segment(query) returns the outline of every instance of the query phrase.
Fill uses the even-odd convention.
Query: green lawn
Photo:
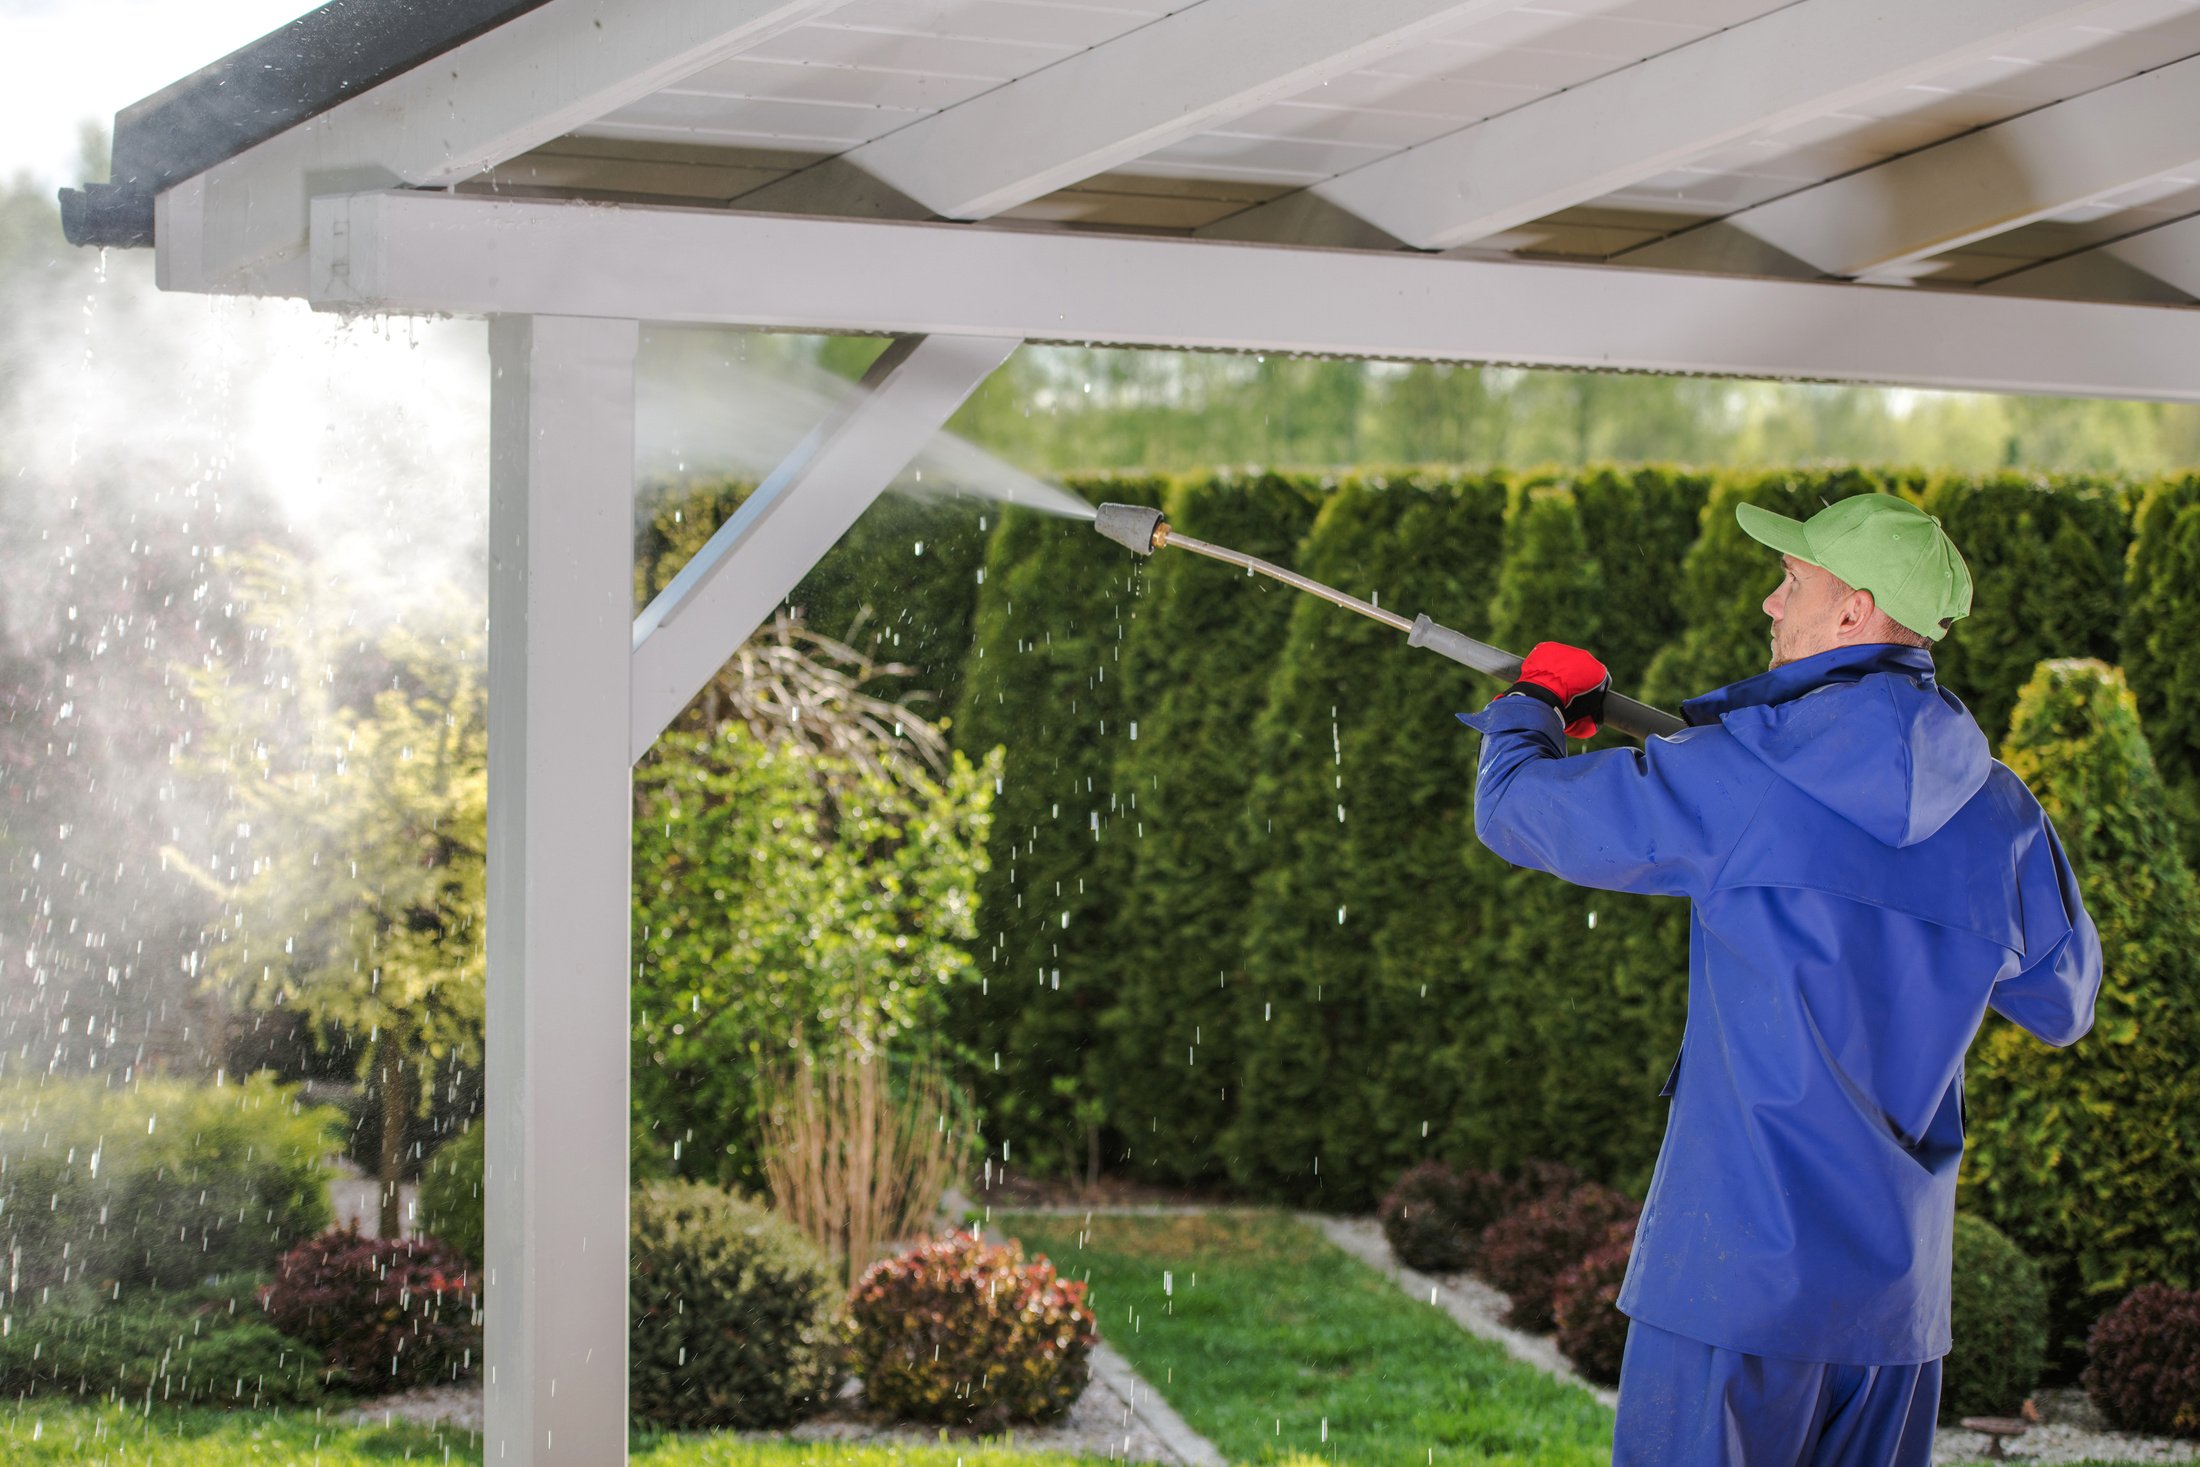
[[[120,1408],[38,1403],[0,1408],[0,1460],[13,1467],[230,1467],[234,1464],[280,1464],[284,1467],[381,1467],[400,1462],[480,1464],[484,1458],[472,1432],[446,1428],[337,1426],[311,1412],[230,1413],[206,1410],[155,1410],[148,1414]],[[1028,1453],[997,1445],[964,1443],[919,1447],[871,1447],[743,1441],[732,1436],[637,1433],[631,1441],[635,1467],[1093,1467],[1099,1459]]]
[[[1102,1334],[1197,1429],[1235,1461],[1263,1464],[1299,1453],[1325,1461],[1405,1467],[1413,1463],[1535,1464],[1539,1467],[1585,1467],[1608,1462],[1613,1415],[1580,1389],[1559,1383],[1465,1332],[1438,1308],[1414,1302],[1390,1281],[1286,1216],[1233,1213],[1202,1216],[1104,1216],[1085,1223],[1072,1216],[996,1214],[986,1231],[1020,1238],[1029,1251],[1046,1253],[1069,1278],[1089,1278]]]

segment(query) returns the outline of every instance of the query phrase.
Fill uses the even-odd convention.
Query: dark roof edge
[[[71,244],[128,247],[153,244],[152,196],[546,2],[541,0],[333,0],[119,112],[115,120],[110,184],[60,191],[65,234]]]

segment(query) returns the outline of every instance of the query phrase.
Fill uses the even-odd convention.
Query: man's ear
[[[1873,622],[1877,603],[1873,594],[1867,589],[1857,588],[1845,599],[1838,631],[1844,634],[1870,626]]]

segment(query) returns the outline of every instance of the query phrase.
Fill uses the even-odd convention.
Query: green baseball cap
[[[1937,642],[1972,606],[1972,582],[1966,564],[1938,520],[1904,499],[1872,492],[1843,498],[1801,522],[1748,503],[1737,504],[1735,517],[1743,530],[1759,542],[1829,571],[1851,587],[1872,591],[1876,605],[1902,626]]]

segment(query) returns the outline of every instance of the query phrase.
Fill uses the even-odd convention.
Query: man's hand
[[[1609,670],[1589,652],[1563,643],[1540,642],[1523,659],[1518,680],[1501,694],[1521,693],[1537,698],[1558,711],[1566,721],[1565,734],[1576,739],[1587,739],[1595,735],[1603,710],[1604,695],[1611,683]]]

